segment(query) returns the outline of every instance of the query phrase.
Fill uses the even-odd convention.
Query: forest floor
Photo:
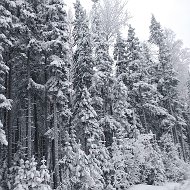
[[[190,180],[188,181],[184,181],[181,183],[170,182],[172,183],[166,183],[161,186],[147,185],[143,184],[135,185],[129,188],[128,190],[190,190]]]

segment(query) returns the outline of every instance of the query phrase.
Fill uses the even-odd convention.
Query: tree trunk
[[[32,118],[31,107],[31,90],[29,87],[28,92],[28,132],[27,136],[28,134],[28,139],[27,143],[28,147],[28,159],[32,158],[31,157],[32,151],[32,136],[31,132],[32,124],[31,116]],[[28,77],[27,75],[28,81],[28,85],[30,81],[30,53],[28,49],[27,56],[27,67]]]
[[[12,111],[10,110],[8,110],[6,116],[7,116],[6,121],[7,130],[8,134],[8,168],[10,168],[12,160]],[[7,83],[8,81],[7,88],[7,93],[8,99],[11,99],[12,97],[12,64],[10,60],[9,67],[9,73]]]
[[[53,105],[54,119],[54,164],[55,178],[54,187],[57,188],[59,184],[60,180],[59,179],[59,157],[58,150],[59,152],[58,148],[59,144],[58,126],[57,113],[57,109],[56,100],[55,100]]]
[[[143,116],[143,120],[142,124],[143,122],[143,126],[144,128],[146,133],[150,132],[148,128],[147,123],[145,111],[143,104],[143,99],[141,90],[141,86],[139,86],[139,90],[140,100],[141,107]]]
[[[34,97],[34,120],[35,134],[35,139],[34,144],[35,154],[37,158],[40,158],[40,149],[39,144],[40,140],[39,133],[38,121],[37,114],[37,104],[36,106],[37,102],[35,95]]]
[[[184,161],[186,161],[186,157],[185,148],[183,136],[183,132],[181,124],[179,127],[180,127],[181,139],[181,143],[182,153]]]

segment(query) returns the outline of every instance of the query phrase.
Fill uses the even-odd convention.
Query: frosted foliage
[[[82,131],[83,129],[83,131],[87,138],[88,137],[92,135],[97,139],[98,139],[101,137],[102,133],[102,129],[99,125],[98,121],[97,120],[97,114],[92,105],[92,99],[90,94],[87,88],[84,88],[81,96],[81,100],[79,104],[79,108],[77,117],[76,118],[76,123],[74,123],[78,128],[83,126]],[[84,138],[84,137],[85,136],[81,137]]]
[[[185,179],[188,175],[189,174],[190,168],[189,164],[185,163],[183,159],[180,159],[178,151],[179,146],[174,144],[172,139],[171,136],[172,135],[166,134],[161,137],[160,141],[162,144],[162,150],[163,160],[166,170],[166,176],[168,179],[169,180],[174,179],[175,181],[179,181]]]
[[[5,73],[7,73],[9,69],[3,62],[3,58],[1,52],[1,43],[0,46],[0,110],[7,109],[5,110],[10,110],[11,108],[11,101],[5,97],[5,95],[1,92],[4,92],[5,91],[5,87],[3,86],[4,84],[4,77]],[[5,132],[3,129],[3,125],[0,117],[0,142],[1,144],[8,145],[8,143],[6,139]]]
[[[165,173],[164,164],[162,158],[161,152],[158,147],[156,143],[154,143],[154,135],[150,133],[151,134],[144,134],[138,135],[137,139],[128,139],[130,138],[118,139],[114,138],[114,141],[112,145],[113,152],[112,153],[112,161],[114,173],[114,187],[117,187],[118,189],[127,188],[132,185],[138,183],[147,183],[160,184],[166,180],[164,173]]]
[[[64,149],[64,156],[61,160],[60,162],[63,173],[63,179],[62,177],[63,182],[59,189],[63,189],[68,190],[74,188],[82,190],[87,189],[92,189],[94,190],[103,189],[103,183],[102,172],[100,168],[100,163],[96,157],[98,152],[97,153],[97,149],[96,144],[92,144],[92,142],[88,141],[90,146],[90,150],[89,148],[90,154],[86,155],[84,151],[81,150],[81,145],[76,143],[75,138],[74,132],[73,131],[70,137],[67,132],[66,135],[66,145]]]
[[[8,145],[8,143],[6,139],[5,132],[2,128],[3,128],[3,125],[0,119],[0,143],[5,144],[3,145]]]
[[[51,190],[51,188],[49,184],[50,182],[50,177],[49,172],[45,164],[45,160],[42,160],[42,164],[40,168],[40,171],[36,169],[37,163],[36,161],[35,163],[35,159],[36,158],[32,157],[30,163],[28,160],[24,162],[25,161],[21,159],[20,161],[20,165],[18,168],[17,174],[15,178],[14,189],[15,190],[26,190],[30,189],[37,190]]]

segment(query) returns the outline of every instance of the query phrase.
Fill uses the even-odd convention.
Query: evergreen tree
[[[92,51],[91,37],[90,36],[86,14],[81,5],[79,1],[77,0],[75,4],[75,17],[73,33],[74,39],[76,46],[76,50],[75,50],[73,59],[74,61],[74,75],[73,86],[75,94],[75,97],[73,113],[73,125],[77,133],[77,138],[79,138],[83,148],[87,154],[88,150],[87,145],[87,140],[90,136],[94,136],[97,139],[99,139],[101,135],[101,130],[99,127],[97,120],[97,115],[92,105],[91,95],[89,93],[89,89],[92,84],[92,77],[94,72],[93,68]]]
[[[100,119],[100,125],[103,129],[106,143],[106,146],[109,146],[111,143],[114,130],[111,123],[112,123],[113,119],[112,115],[113,113],[113,107],[111,98],[113,81],[112,70],[113,61],[110,56],[108,51],[108,43],[106,40],[106,36],[102,28],[102,26],[98,10],[98,2],[94,2],[92,10],[93,14],[92,15],[92,32],[93,46],[94,52],[93,56],[95,65],[95,71],[94,75],[92,79],[92,86],[90,89],[92,93],[93,99],[93,105],[98,114],[98,118]]]
[[[160,140],[162,153],[162,156],[165,169],[166,172],[165,173],[166,176],[168,181],[172,181],[171,180],[175,181],[179,181],[185,179],[189,169],[189,167],[187,163],[185,163],[183,159],[180,159],[178,149],[179,144],[174,144],[173,140],[170,134],[164,134],[161,138]]]
[[[42,160],[42,164],[40,168],[40,171],[36,169],[37,163],[36,161],[35,163],[35,159],[33,156],[30,163],[27,159],[24,163],[24,161],[22,158],[20,161],[20,165],[18,168],[16,178],[15,176],[14,190],[22,189],[23,190],[31,189],[38,190],[44,190],[46,189],[51,190],[51,187],[49,186],[50,180],[50,176],[45,164],[45,160]]]
[[[48,8],[47,13],[46,19],[48,23],[45,27],[45,31],[43,33],[45,40],[44,46],[47,48],[43,51],[48,53],[47,58],[47,64],[49,71],[49,78],[46,83],[47,94],[50,99],[50,101],[53,105],[53,118],[54,126],[53,124],[54,144],[54,150],[55,158],[54,162],[55,176],[55,184],[54,182],[55,189],[59,184],[59,162],[58,164],[59,158],[59,127],[61,131],[62,130],[59,126],[63,127],[63,122],[67,121],[70,112],[68,108],[68,86],[69,88],[67,68],[68,66],[68,53],[67,55],[68,47],[68,33],[66,17],[66,12],[63,8],[65,4],[61,1],[50,1],[47,7]]]
[[[77,133],[81,140],[82,145],[85,149],[86,154],[88,151],[87,143],[87,139],[92,136],[94,137],[97,142],[100,140],[101,140],[102,132],[102,131],[97,120],[97,115],[93,107],[92,106],[92,100],[89,93],[87,89],[85,88],[83,91],[79,105],[77,112],[77,114],[74,120],[74,126],[77,132]]]
[[[74,89],[77,94],[76,97],[76,101],[78,100],[77,97],[81,98],[81,92],[85,86],[88,90],[91,85],[91,83],[93,72],[93,63],[94,65],[92,58],[92,47],[90,39],[90,35],[89,30],[87,18],[86,14],[81,5],[79,0],[77,0],[75,4],[75,17],[73,33],[74,38],[74,42],[76,45],[76,50],[74,53],[74,59],[73,57],[74,65],[74,79],[73,83]]]
[[[150,28],[150,37],[149,41],[154,44],[157,45],[158,49],[158,61],[156,67],[157,89],[159,93],[160,93],[162,97],[160,101],[160,105],[167,109],[170,115],[172,115],[175,119],[174,124],[175,125],[171,126],[174,139],[175,143],[181,143],[181,156],[183,156],[185,160],[186,158],[186,154],[184,149],[183,128],[186,126],[185,121],[181,113],[183,108],[182,108],[178,98],[177,90],[178,80],[176,77],[176,74],[174,70],[174,66],[172,64],[171,57],[171,53],[169,47],[168,48],[166,37],[161,27],[160,23],[157,22],[154,16],[152,16]]]
[[[99,170],[96,166],[98,165],[93,165],[96,163],[92,163],[91,156],[93,155],[89,154],[88,157],[82,149],[81,151],[81,144],[76,142],[76,137],[74,129],[73,131],[72,129],[70,137],[68,133],[66,133],[65,142],[64,152],[63,155],[64,155],[60,162],[61,162],[62,176],[62,183],[59,188],[61,189],[64,188],[69,190],[70,189],[79,189],[81,190],[90,188],[95,189],[93,188],[97,189],[102,186],[101,181],[101,175]]]

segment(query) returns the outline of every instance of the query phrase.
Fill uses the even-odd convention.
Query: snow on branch
[[[28,89],[35,89],[41,91],[45,91],[45,86],[37,83],[35,82],[34,81],[31,77],[29,80]]]

